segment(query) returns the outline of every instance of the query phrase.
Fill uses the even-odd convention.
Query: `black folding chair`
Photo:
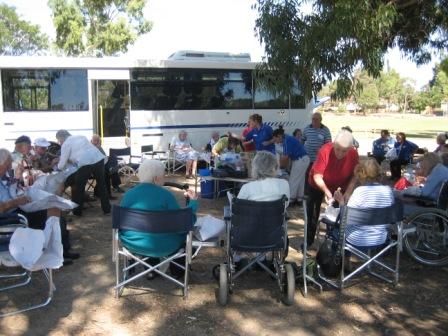
[[[192,250],[192,240],[193,216],[191,208],[184,208],[176,210],[156,211],[142,211],[119,207],[114,205],[112,211],[113,239],[112,253],[116,268],[116,284],[114,288],[116,293],[117,299],[121,294],[125,286],[151,272],[155,272],[179,286],[183,289],[185,299],[188,294],[188,286],[189,266],[191,262]],[[150,234],[170,234],[174,235],[185,234],[185,244],[165,255],[160,255],[160,251],[152,250],[149,245],[145,251],[136,251],[133,246],[129,245],[120,238],[120,232],[125,230],[132,231],[137,237],[139,233]],[[161,271],[160,269],[170,263],[185,271],[184,280],[181,282],[175,278]],[[143,269],[140,273],[130,276],[130,270],[136,271],[136,265],[142,265]],[[156,257],[160,258],[160,262],[155,265],[148,264],[148,259]],[[175,259],[185,257],[185,265],[180,265]]]
[[[342,290],[352,279],[356,275],[364,271],[371,275],[390,283],[397,285],[399,278],[399,263],[400,253],[402,249],[403,225],[402,221],[403,213],[402,203],[397,201],[391,207],[361,209],[345,206],[341,207],[340,220],[337,238],[331,233],[331,229],[327,229],[327,239],[334,239],[339,240],[337,246],[339,247],[340,265],[340,272],[337,279],[331,279],[325,276],[318,265],[318,274],[320,278],[332,286]],[[376,246],[365,246],[361,248],[350,244],[346,239],[345,229],[347,225],[367,226],[381,224],[389,224],[388,228],[389,232],[388,239],[384,245],[380,247]],[[346,252],[354,255],[363,262],[348,274],[345,274]],[[391,266],[382,258],[395,247],[395,263]],[[392,276],[388,276],[391,272]]]

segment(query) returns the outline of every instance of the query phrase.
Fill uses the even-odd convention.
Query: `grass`
[[[342,115],[323,114],[323,123],[329,127],[332,134],[335,136],[342,126],[350,126],[354,133],[355,138],[367,138],[371,139],[378,138],[381,129],[388,129],[392,135],[398,132],[403,132],[409,137],[427,139],[434,139],[439,132],[448,132],[448,118],[444,117],[424,116],[412,114],[383,114],[364,116]]]

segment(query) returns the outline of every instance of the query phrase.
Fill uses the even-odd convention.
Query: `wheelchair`
[[[295,276],[292,265],[285,262],[288,250],[287,237],[287,226],[285,206],[285,198],[270,202],[260,201],[255,201],[233,198],[229,216],[225,216],[226,224],[226,247],[227,261],[219,265],[219,286],[217,298],[219,304],[223,306],[227,304],[229,296],[233,291],[236,279],[253,265],[257,265],[271,276],[277,280],[281,295],[281,301],[288,306],[294,304],[295,282]],[[254,257],[242,269],[237,271],[234,260],[237,253],[245,253],[253,253]],[[268,253],[272,253],[274,270],[273,272],[262,260]]]
[[[426,200],[422,198],[414,199],[417,204],[413,209],[415,210],[410,215],[405,218],[405,225],[403,242],[406,251],[413,259],[422,264],[430,266],[441,266],[448,265],[448,214],[447,210],[448,202],[448,181],[445,181],[441,187],[438,198],[435,202]]]

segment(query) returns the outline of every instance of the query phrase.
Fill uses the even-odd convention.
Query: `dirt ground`
[[[159,278],[152,281],[142,280],[139,285],[147,286],[150,290],[126,289],[120,299],[115,299],[113,288],[115,276],[111,255],[111,216],[103,216],[98,201],[85,210],[82,218],[69,217],[71,234],[74,250],[81,253],[82,257],[73,264],[54,272],[54,280],[57,288],[53,301],[47,307],[0,320],[0,335],[258,335],[448,335],[448,268],[433,268],[422,266],[411,259],[406,253],[402,252],[400,283],[394,287],[370,277],[361,277],[358,283],[342,292],[328,289],[320,293],[313,288],[309,288],[308,298],[303,297],[300,285],[296,292],[296,303],[291,307],[286,307],[280,301],[276,284],[265,272],[251,272],[237,281],[235,291],[225,309],[216,303],[215,292],[218,286],[211,273],[212,266],[223,261],[223,252],[218,249],[203,250],[193,262],[192,267],[189,298],[185,301],[178,287]],[[0,293],[0,308],[2,312],[29,302],[35,302],[45,294],[42,274],[34,274],[32,288]],[[299,248],[302,241],[303,217],[302,210],[296,207],[290,212],[289,235],[291,243],[288,259],[298,263],[302,257]],[[225,199],[213,200],[200,199],[199,215],[210,214],[221,218]],[[181,202],[183,195],[173,190]]]

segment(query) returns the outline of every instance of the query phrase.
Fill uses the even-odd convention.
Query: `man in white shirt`
[[[101,206],[104,214],[109,214],[111,208],[105,185],[104,168],[104,160],[105,156],[84,136],[78,135],[72,135],[66,130],[60,130],[56,133],[56,137],[61,146],[61,155],[58,164],[58,169],[63,170],[70,164],[75,166],[75,172],[69,175],[65,183],[66,186],[71,186],[71,197],[72,201],[78,204],[77,208],[73,210],[73,214],[77,216],[82,216],[82,207],[84,200],[85,185],[90,177],[95,178],[101,202]]]

